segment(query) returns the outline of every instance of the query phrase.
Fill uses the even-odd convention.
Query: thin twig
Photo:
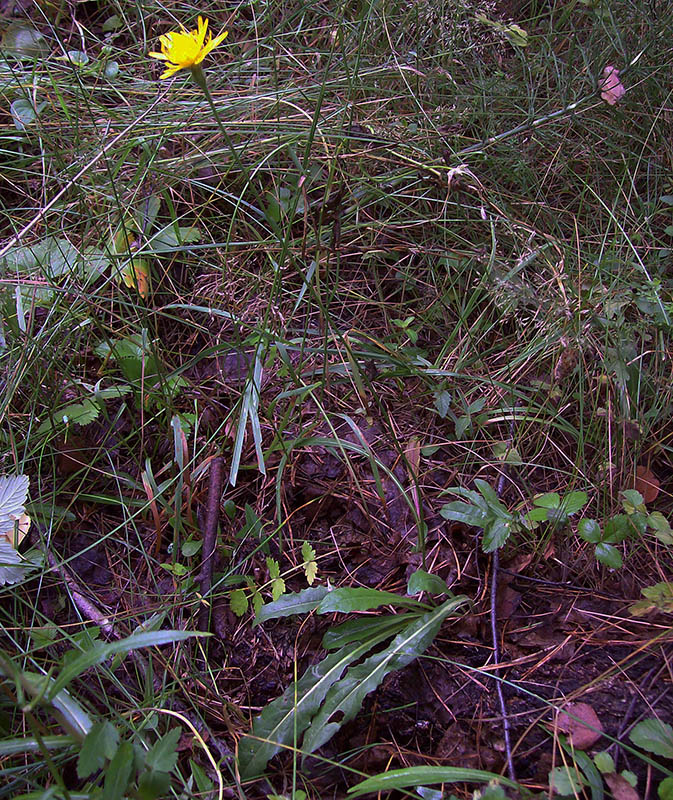
[[[207,514],[203,538],[203,558],[199,578],[200,593],[204,603],[199,614],[199,630],[209,631],[210,621],[210,605],[205,601],[211,590],[215,552],[217,543],[217,532],[219,520],[219,509],[222,492],[222,483],[223,461],[220,456],[212,460],[210,468],[210,480],[207,504]]]

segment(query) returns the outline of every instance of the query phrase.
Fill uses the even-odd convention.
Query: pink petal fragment
[[[604,77],[600,84],[601,96],[604,101],[611,105],[615,105],[625,94],[627,91],[619,79],[619,71],[613,65],[607,65],[604,70]]]

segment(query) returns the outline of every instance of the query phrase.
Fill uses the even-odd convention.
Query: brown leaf
[[[561,712],[558,717],[558,726],[560,730],[567,733],[570,744],[580,750],[585,750],[593,745],[600,738],[603,727],[595,711],[588,703],[572,703],[567,706],[565,711]]]
[[[633,788],[623,776],[615,773],[608,773],[603,776],[605,781],[610,789],[612,793],[614,800],[640,800],[638,792]]]
[[[657,497],[660,490],[660,482],[651,470],[644,466],[638,465],[636,469],[635,489],[642,495],[645,503],[652,503]]]
[[[603,71],[604,76],[600,84],[601,96],[604,101],[613,106],[627,93],[625,88],[619,79],[619,71],[613,65],[607,65]]]

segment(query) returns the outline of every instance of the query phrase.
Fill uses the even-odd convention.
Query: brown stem
[[[217,457],[212,462],[210,468],[210,480],[207,504],[207,515],[203,538],[203,558],[199,578],[200,591],[203,603],[199,616],[199,630],[208,631],[210,624],[210,604],[206,599],[211,590],[212,582],[214,559],[217,543],[217,532],[219,520],[219,509],[222,492],[222,483],[223,461],[221,457]]]

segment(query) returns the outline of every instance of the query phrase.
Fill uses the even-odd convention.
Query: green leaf
[[[567,766],[554,768],[549,774],[549,783],[552,790],[557,794],[563,796],[577,796],[581,791],[586,782],[584,778],[578,770]]]
[[[439,513],[444,519],[458,521],[470,526],[481,528],[485,526],[490,516],[486,512],[475,506],[459,501],[452,501],[441,507]]]
[[[84,779],[88,777],[96,771],[103,768],[106,761],[114,758],[119,745],[119,732],[110,721],[95,723],[85,738],[80,751],[77,762],[77,774],[79,778]]]
[[[279,577],[280,573],[280,568],[278,563],[276,559],[269,557],[266,558],[266,563],[269,574],[270,579],[275,579]]]
[[[231,609],[236,616],[241,617],[248,611],[248,599],[244,589],[236,589],[231,592],[229,600]]]
[[[352,787],[347,791],[353,798],[364,794],[385,792],[423,785],[446,783],[468,782],[485,783],[496,781],[517,791],[521,787],[515,782],[497,774],[477,769],[453,767],[422,766],[390,770],[379,775],[368,778]]]
[[[658,796],[661,800],[673,800],[673,777],[668,777],[660,782],[657,790]]]
[[[21,59],[32,60],[45,57],[49,54],[50,47],[43,34],[36,29],[22,22],[18,22],[9,25],[2,37],[0,48],[5,55],[10,54]]]
[[[669,545],[673,544],[673,531],[667,519],[659,512],[652,512],[647,519],[647,525],[653,530],[655,537],[665,544]]]
[[[407,595],[415,595],[424,592],[437,595],[445,594],[449,591],[446,582],[436,575],[427,572],[423,570],[418,570],[410,576],[407,587]]]
[[[627,514],[632,514],[636,511],[642,511],[645,509],[643,496],[636,490],[631,489],[622,491],[623,507]]]
[[[586,518],[579,521],[578,526],[578,534],[586,541],[594,544],[600,542],[601,538],[601,529],[599,523],[595,520]]]
[[[534,505],[540,507],[548,509],[555,509],[560,507],[561,501],[560,495],[555,492],[550,492],[534,498],[533,501]]]
[[[129,782],[134,765],[134,756],[133,747],[130,742],[122,742],[107,769],[105,777],[102,796],[102,800],[122,800]]]
[[[503,546],[511,532],[511,520],[498,519],[494,521],[485,528],[482,543],[482,548],[485,553],[491,552]]]
[[[637,724],[632,730],[629,737],[633,744],[647,751],[669,759],[673,758],[673,729],[670,725],[655,718],[649,718]]]
[[[291,684],[280,697],[268,705],[254,721],[251,734],[242,738],[239,744],[239,768],[242,779],[247,779],[261,774],[269,760],[285,745],[292,742],[302,734],[319,708],[331,686],[340,679],[349,664],[361,658],[377,641],[373,640],[354,648],[342,649],[328,656],[316,665],[309,667],[299,680]]]
[[[170,776],[167,772],[151,771],[142,773],[138,781],[138,796],[139,800],[153,800],[166,795],[170,787]]]
[[[12,102],[10,106],[10,111],[15,128],[20,131],[25,131],[29,125],[33,123],[37,118],[45,103],[41,103],[37,108],[33,105],[32,101],[26,98],[19,98]]]
[[[595,556],[599,562],[613,569],[617,569],[621,567],[623,563],[621,553],[613,546],[604,542],[600,542],[596,545],[595,552]]]
[[[316,554],[314,549],[312,545],[308,541],[304,541],[302,545],[301,552],[303,560],[306,562],[314,561],[316,558]]]
[[[125,654],[134,649],[170,644],[203,634],[190,631],[166,630],[167,631],[144,632],[132,635],[121,640],[107,643],[98,643],[89,650],[76,655],[68,659],[60,674],[56,677],[50,689],[49,695],[52,699],[75,678],[91,667],[100,663],[117,654]]]
[[[303,740],[302,750],[305,754],[313,752],[330,740],[340,727],[355,717],[367,695],[374,690],[389,673],[403,668],[414,660],[430,646],[445,619],[456,612],[459,607],[467,602],[467,597],[461,596],[449,600],[437,608],[417,618],[394,638],[387,648],[371,656],[362,663],[349,668],[345,676],[329,690],[320,710],[312,720]],[[338,722],[333,720],[338,716]]]
[[[93,400],[86,397],[82,403],[71,404],[61,408],[58,412],[54,413],[52,418],[46,419],[37,427],[36,434],[41,436],[52,431],[58,431],[72,424],[84,426],[89,424],[97,419],[101,412],[99,405]]]
[[[603,541],[614,544],[620,543],[630,535],[631,531],[628,517],[622,514],[620,514],[606,521],[604,528]]]
[[[533,522],[543,522],[548,520],[549,513],[550,509],[544,508],[538,507],[540,508],[535,508],[530,511],[525,515],[527,519]]]
[[[588,496],[586,492],[582,491],[574,491],[564,497],[560,506],[567,515],[571,515],[582,509],[588,503]]]
[[[440,418],[444,419],[448,415],[452,400],[451,395],[448,391],[444,390],[442,391],[438,391],[433,394],[434,400],[433,405]]]
[[[201,233],[197,227],[178,227],[176,232],[176,226],[170,225],[153,235],[149,240],[145,249],[149,249],[157,253],[172,253],[180,250],[187,244],[201,241]]]
[[[160,772],[171,772],[177,761],[177,753],[176,748],[182,732],[181,727],[177,726],[172,728],[154,744],[145,757],[146,765],[151,769]]]
[[[275,578],[272,582],[271,588],[272,598],[273,601],[277,601],[281,597],[285,591],[285,581],[281,578]]]
[[[501,502],[495,490],[486,481],[476,478],[474,482],[478,490],[488,505],[489,511],[497,516],[501,519],[511,519],[510,513]]]
[[[76,50],[69,50],[63,58],[63,60],[66,60],[73,65],[79,67],[86,66],[90,60],[88,55],[84,51]]]
[[[256,615],[253,626],[260,624],[268,620],[299,614],[304,614],[315,610],[329,591],[325,586],[304,589],[296,593],[288,593],[274,602],[265,604]]]
[[[317,575],[318,566],[316,561],[306,561],[303,566],[306,579],[308,584],[311,585],[314,583]]]
[[[182,544],[181,551],[183,557],[188,558],[192,557],[198,553],[201,549],[203,544],[203,540],[198,540],[188,539]]]
[[[613,759],[609,752],[605,751],[597,753],[594,757],[594,762],[599,771],[603,774],[615,773],[615,764]]]
[[[102,31],[105,33],[116,31],[122,29],[124,26],[123,20],[117,15],[115,14],[105,20],[102,25]]]
[[[325,634],[322,641],[322,647],[328,650],[338,649],[356,643],[365,643],[374,637],[390,638],[398,633],[410,623],[410,615],[416,612],[411,612],[406,614],[362,617],[348,621],[328,630]]]
[[[520,466],[523,462],[518,450],[514,446],[513,448],[510,441],[502,441],[500,442],[495,442],[492,447],[494,457],[500,462],[516,466]]]
[[[389,592],[363,587],[355,588],[339,588],[327,593],[317,608],[317,614],[325,614],[334,612],[351,613],[349,612],[371,610],[385,605],[402,606],[418,608],[420,604],[416,600]]]

